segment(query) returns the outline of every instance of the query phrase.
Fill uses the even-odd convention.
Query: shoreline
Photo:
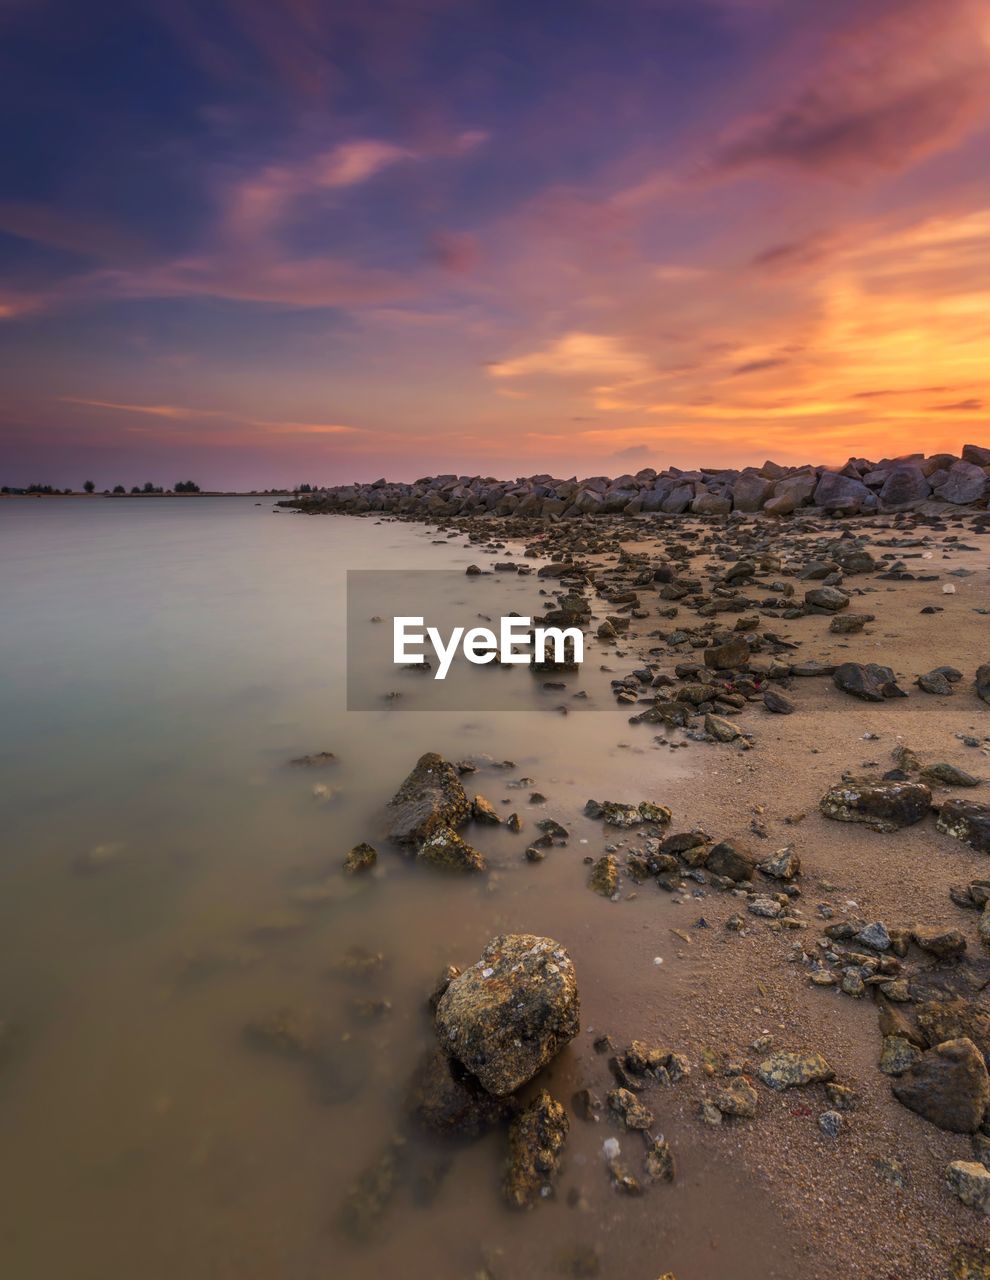
[[[919,755],[919,769],[940,762],[990,776],[990,720],[973,690],[973,670],[990,657],[986,612],[990,516],[970,513],[902,513],[837,525],[811,510],[787,524],[682,518],[658,530],[640,516],[544,524],[526,540],[508,520],[397,516],[442,532],[456,530],[478,545],[503,539],[589,571],[596,610],[628,617],[629,631],[597,636],[621,680],[633,669],[668,678],[658,695],[638,677],[629,685],[631,722],[663,703],[664,715],[631,731],[687,747],[691,773],[666,783],[661,798],[714,845],[729,840],[756,862],[789,848],[802,863],[794,879],[777,880],[754,868],[752,882],[722,883],[692,859],[660,885],[685,912],[674,943],[679,979],[664,1042],[702,1065],[701,1077],[664,1095],[666,1116],[683,1137],[745,1167],[807,1250],[792,1275],[819,1278],[822,1256],[854,1276],[905,1275],[921,1280],[990,1275],[982,1217],[948,1190],[945,1171],[953,1161],[976,1161],[987,1144],[932,1124],[897,1101],[890,1086],[902,1078],[878,1067],[891,1026],[909,1036],[912,1013],[932,1003],[965,1002],[981,1033],[990,1027],[990,956],[977,931],[978,914],[955,905],[948,888],[987,876],[986,857],[924,819],[890,835],[824,816],[818,802],[848,773],[879,780],[896,765],[904,745]],[[699,679],[723,682],[723,672],[704,664],[704,650],[756,635],[759,660],[725,667],[733,692],[680,724],[669,694]],[[778,1094],[758,1080],[759,1057],[770,1050],[823,1054],[843,1088],[832,1093],[816,1084]],[[813,593],[823,584],[853,597],[848,607],[789,606],[792,596],[752,601],[758,627],[734,628],[749,609],[706,612],[706,604],[752,593],[770,578]],[[866,701],[836,687],[832,672],[844,662],[888,664],[906,696]],[[617,910],[651,888],[628,839],[612,840]],[[759,1101],[755,1120],[712,1109],[712,1099],[738,1078],[755,1083]],[[897,951],[832,940],[824,931],[851,924],[850,935],[877,921],[898,940]],[[911,932],[917,927],[962,936],[964,952],[942,958],[915,945]],[[937,666],[952,664],[964,674],[941,693],[927,693],[912,682]],[[982,778],[974,790],[931,784],[933,806],[955,797],[990,802],[990,784]],[[829,541],[849,544],[851,573],[816,559]],[[762,535],[767,563],[731,580]],[[639,577],[638,600],[615,604],[606,598]],[[769,688],[792,704],[788,713],[772,712],[764,700]],[[645,584],[643,569],[673,563],[677,572]],[[697,631],[698,648],[668,643],[671,633]],[[841,631],[832,621],[868,611],[867,620]],[[745,689],[746,671],[764,671],[759,688]],[[695,591],[663,591],[691,575]]]

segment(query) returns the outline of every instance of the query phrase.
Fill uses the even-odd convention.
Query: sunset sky
[[[647,466],[832,461],[990,442],[990,7],[981,0],[209,0],[0,0],[0,90],[5,131],[0,196],[0,483],[164,483],[190,476],[205,486],[254,487],[452,472],[615,474]]]

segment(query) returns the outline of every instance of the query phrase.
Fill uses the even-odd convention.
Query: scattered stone
[[[755,856],[738,841],[726,840],[714,846],[710,852],[706,864],[707,869],[713,874],[736,882],[751,881],[757,866]]]
[[[850,662],[839,665],[833,674],[833,681],[840,690],[866,701],[879,702],[904,695],[897,685],[893,672],[890,668],[871,663],[866,665]]]
[[[611,854],[605,854],[595,862],[590,873],[588,883],[590,888],[595,892],[607,898],[612,898],[618,890],[619,882],[619,868],[617,859]]]
[[[323,768],[339,763],[335,753],[328,751],[323,751],[290,759],[290,764],[294,766],[312,768]]]
[[[486,868],[486,862],[482,854],[466,842],[459,834],[449,827],[437,826],[431,832],[421,843],[416,856],[417,862],[422,862],[444,871],[457,872],[483,872]]]
[[[757,1074],[764,1084],[777,1090],[804,1086],[812,1083],[831,1081],[836,1073],[822,1055],[816,1052],[778,1052],[771,1055],[758,1065]]]
[[[622,1121],[626,1129],[646,1131],[654,1125],[654,1114],[641,1103],[634,1093],[624,1087],[609,1091],[607,1098],[608,1106]]]
[[[675,1166],[672,1152],[666,1139],[661,1137],[648,1140],[644,1160],[647,1175],[651,1182],[673,1182],[675,1175]]]
[[[729,1080],[714,1097],[714,1104],[723,1115],[745,1118],[754,1118],[757,1110],[758,1096],[756,1089],[746,1076],[740,1075]]]
[[[911,931],[911,938],[919,948],[941,959],[957,958],[965,952],[967,947],[966,938],[959,929],[944,929],[934,926],[920,924],[914,926]]]
[[[825,1136],[831,1139],[837,1139],[841,1131],[843,1123],[843,1117],[838,1111],[832,1110],[821,1113],[818,1121],[820,1129]]]
[[[942,762],[926,766],[921,772],[921,777],[925,782],[950,786],[965,787],[975,787],[979,785],[981,780],[954,765]]]
[[[950,1163],[947,1168],[946,1175],[950,1189],[957,1195],[964,1205],[984,1214],[990,1216],[990,1171],[982,1163],[958,1160]]]
[[[530,1208],[539,1198],[548,1196],[552,1191],[553,1181],[559,1171],[561,1155],[569,1130],[569,1125],[563,1106],[544,1089],[511,1123],[509,1129],[509,1164],[503,1184],[503,1194],[508,1203],[515,1208]]]
[[[929,812],[931,805],[931,793],[927,785],[917,782],[881,781],[869,779],[849,779],[831,788],[821,800],[820,809],[826,817],[839,821],[862,823],[877,831],[889,833],[921,821]]]
[[[480,795],[475,795],[472,802],[472,817],[475,822],[485,825],[500,825],[502,820],[490,802]]]
[[[377,863],[377,852],[369,843],[362,842],[352,848],[345,858],[343,866],[344,873],[355,874],[371,871]]]
[[[467,821],[471,813],[471,807],[456,769],[436,753],[427,753],[422,756],[388,805],[390,812],[388,838],[401,845],[418,845],[440,827],[455,829]]]
[[[799,875],[801,866],[800,856],[789,846],[777,851],[772,855],[758,863],[758,867],[762,874],[768,877],[785,881],[791,881]]]
[[[770,689],[765,689],[763,695],[764,707],[770,712],[774,714],[789,715],[793,713],[795,709],[794,704],[788,699],[777,691]]]

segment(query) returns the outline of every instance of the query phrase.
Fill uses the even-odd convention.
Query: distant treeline
[[[149,481],[142,486],[132,486],[129,491],[121,484],[115,485],[113,489],[102,489],[103,496],[144,495],[199,494],[203,492],[200,486],[192,480],[175,482],[174,488],[166,489]],[[31,495],[70,496],[81,491],[68,488],[61,489],[49,484],[33,483],[23,487],[6,485],[0,486],[0,494],[9,495]],[[283,495],[290,491],[285,488],[273,488],[262,490],[251,490],[250,494],[255,496],[274,495]],[[82,491],[88,495],[96,493],[96,483],[88,479],[82,486]],[[297,493],[308,493],[316,491],[316,486],[304,485],[299,488],[291,491]]]

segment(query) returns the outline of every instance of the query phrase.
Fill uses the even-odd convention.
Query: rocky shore
[[[786,467],[768,460],[760,468],[683,470],[673,467],[661,472],[648,467],[634,474],[563,479],[544,474],[509,481],[477,476],[438,475],[407,483],[390,482],[383,478],[370,483],[338,486],[279,504],[311,512],[379,512],[428,517],[485,515],[571,519],[576,517],[614,514],[693,515],[717,516],[737,512],[781,517],[806,508],[838,516],[985,506],[990,495],[990,448],[967,443],[960,454],[913,455],[877,461],[851,457],[841,469],[816,466]]]

